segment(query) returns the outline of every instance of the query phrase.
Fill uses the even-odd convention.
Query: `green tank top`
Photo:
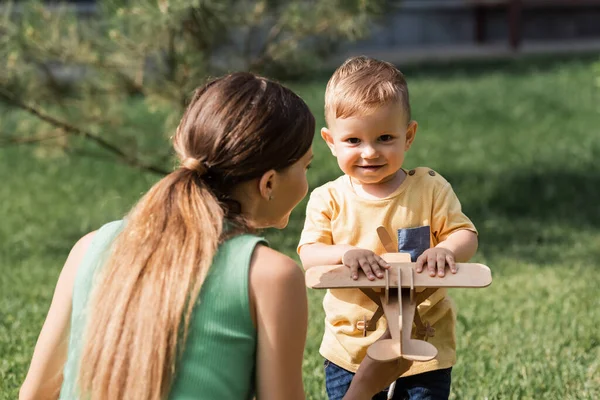
[[[259,244],[267,244],[263,238],[246,234],[231,238],[220,246],[201,291],[193,312],[183,355],[178,365],[169,397],[170,400],[250,399],[254,396],[256,341],[256,330],[252,322],[249,303],[249,265],[255,247]],[[107,250],[124,225],[124,221],[116,221],[105,225],[97,232],[78,270],[74,286],[69,347],[60,399],[77,399],[76,380],[86,320],[88,297],[91,292],[95,273],[102,266],[107,254]]]

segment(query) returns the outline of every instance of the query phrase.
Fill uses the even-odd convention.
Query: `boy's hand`
[[[435,276],[436,274],[440,277],[444,277],[446,265],[450,266],[450,270],[454,275],[457,271],[455,260],[455,256],[453,252],[447,249],[440,247],[436,247],[425,250],[417,259],[415,269],[417,273],[422,272],[423,268],[426,267],[431,277]]]
[[[391,266],[372,251],[364,249],[352,249],[345,252],[342,258],[342,263],[350,268],[351,275],[352,279],[357,280],[358,278],[358,272],[359,268],[363,270],[369,280],[375,280],[375,275],[379,278],[383,278],[384,274],[381,269],[387,269]]]

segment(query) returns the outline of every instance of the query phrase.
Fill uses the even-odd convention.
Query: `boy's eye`
[[[356,144],[360,143],[360,139],[356,138],[350,138],[346,139],[347,142],[351,144]]]
[[[391,140],[394,138],[390,135],[384,135],[380,136],[379,140],[383,142],[386,142]]]
[[[313,165],[309,164],[306,166],[306,170],[310,169],[312,166]]]

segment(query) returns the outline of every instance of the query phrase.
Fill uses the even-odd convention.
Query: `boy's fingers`
[[[378,256],[375,256],[376,259],[380,267],[386,269],[390,268],[390,265],[382,258]]]
[[[350,275],[353,280],[357,280],[358,278],[358,271],[359,265],[357,261],[355,260],[351,260],[353,261],[348,262],[347,266],[350,268]]]
[[[415,267],[415,271],[418,273],[422,272],[423,268],[424,261],[425,259],[423,255],[422,255],[417,258]]]
[[[379,263],[375,255],[371,257],[369,257],[368,261],[369,261],[372,272],[379,278],[383,278],[383,273],[380,268]]]
[[[433,277],[434,276],[436,275],[436,259],[431,255],[430,254],[427,258],[427,268],[429,275]]]
[[[371,280],[375,280],[375,277],[371,269],[371,265],[367,258],[364,257],[359,259],[359,262],[360,266],[365,273],[368,279]]]
[[[438,275],[439,277],[443,277],[445,276],[446,258],[445,254],[441,253],[439,253],[436,258],[437,258],[437,263]]]
[[[449,255],[447,255],[446,259],[448,264],[450,268],[451,273],[455,274],[457,273],[457,269],[455,261],[453,256]]]

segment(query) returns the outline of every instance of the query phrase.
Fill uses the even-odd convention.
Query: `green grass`
[[[596,161],[600,156],[600,93],[594,83],[597,76],[589,59],[549,59],[522,61],[477,67],[448,65],[435,68],[407,70],[414,116],[419,123],[418,135],[404,165],[409,168],[424,165],[437,170],[451,182],[465,210],[480,230],[480,249],[474,260],[491,266],[495,282],[488,289],[451,291],[458,308],[458,362],[453,371],[452,399],[600,399],[600,291],[600,205],[600,171]],[[15,399],[48,307],[57,276],[72,244],[83,234],[112,219],[119,218],[158,177],[93,159],[41,156],[31,148],[0,149],[0,371],[0,399]],[[324,399],[322,360],[317,352],[322,332],[321,292],[311,291],[309,336],[304,364],[307,398]],[[320,139],[315,140],[315,161],[309,175],[312,188],[336,177],[340,170]],[[305,201],[294,212],[287,230],[266,232],[273,246],[292,256],[301,230]],[[322,125],[323,92],[326,80],[291,85],[307,100]],[[156,131],[157,123],[135,107],[143,128]],[[0,114],[2,127],[10,127],[19,115]]]

